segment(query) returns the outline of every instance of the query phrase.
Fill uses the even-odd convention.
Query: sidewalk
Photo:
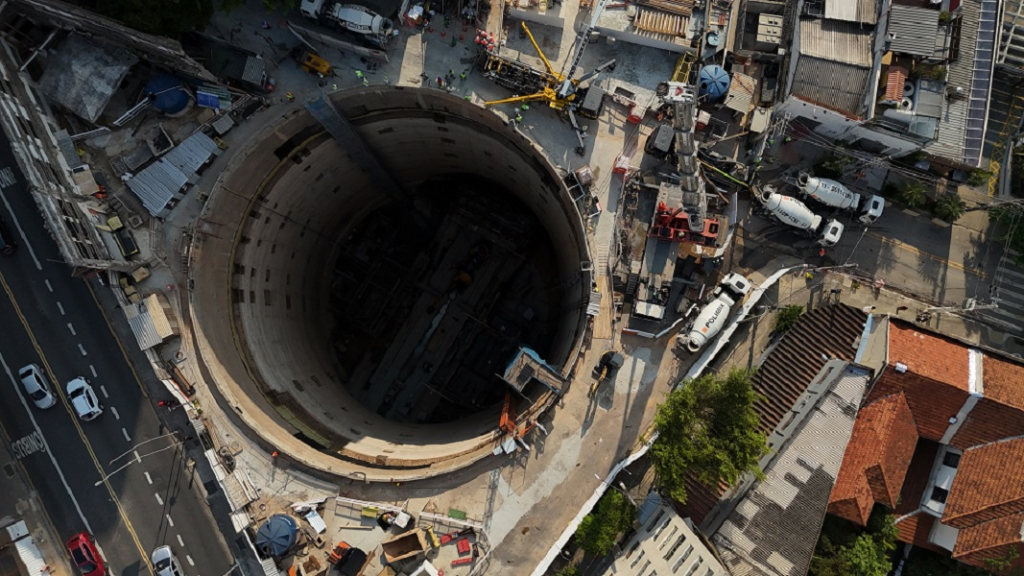
[[[13,457],[4,431],[4,439],[0,446],[0,489],[4,496],[0,500],[0,552],[0,562],[17,558],[21,574],[25,576],[74,576],[73,572],[63,549],[62,541],[48,517],[38,496],[21,465]]]

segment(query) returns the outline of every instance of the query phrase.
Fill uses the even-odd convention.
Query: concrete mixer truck
[[[865,197],[850,190],[844,185],[834,180],[815,177],[806,172],[800,172],[797,179],[797,184],[802,193],[828,206],[835,207],[840,209],[860,212],[859,220],[863,223],[870,224],[877,220],[882,213],[884,206],[884,199],[876,195]]]
[[[835,245],[841,237],[844,230],[844,225],[834,218],[825,222],[823,218],[812,211],[801,201],[791,197],[779,194],[773,186],[767,184],[759,197],[764,207],[781,222],[804,231],[816,239],[816,243],[822,246],[827,247]]]
[[[731,308],[748,294],[751,288],[751,284],[748,279],[737,273],[731,273],[724,278],[712,294],[713,298],[701,310],[688,333],[684,337],[681,333],[676,344],[679,348],[683,348],[692,353],[699,351],[704,345],[718,334],[730,316]]]

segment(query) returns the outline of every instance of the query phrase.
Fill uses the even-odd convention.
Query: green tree
[[[609,489],[601,498],[593,511],[582,520],[575,533],[576,543],[586,552],[593,555],[602,556],[608,554],[614,545],[617,534],[623,532],[631,526],[636,514],[636,508],[629,502],[617,490]]]
[[[926,189],[923,183],[916,181],[906,184],[900,193],[899,197],[899,201],[909,208],[915,208],[923,205],[926,199]]]
[[[938,199],[934,207],[934,212],[937,217],[948,222],[955,222],[966,212],[966,203],[954,192],[948,192]]]
[[[574,565],[569,564],[563,567],[555,573],[555,576],[580,576],[579,569]]]
[[[804,307],[799,305],[790,305],[778,310],[776,318],[774,331],[780,333],[785,333],[795,326],[804,310]]]
[[[125,25],[141,32],[178,39],[184,31],[204,29],[214,12],[212,0],[93,0],[92,9]]]
[[[1020,554],[1015,546],[1010,546],[1004,555],[985,559],[984,562],[987,568],[994,572],[1011,576],[1019,576],[1024,573],[1024,569],[1015,562],[1020,558]]]
[[[1005,232],[996,240],[1001,244],[1006,245],[1018,255],[1010,256],[1016,265],[1024,266],[1024,225],[1021,221],[1024,217],[1024,208],[1018,205],[1007,204],[993,208],[989,212],[990,221],[995,222],[1004,226]]]
[[[757,460],[767,450],[766,437],[759,427],[759,417],[752,404],[760,398],[751,385],[752,371],[734,369],[723,379],[717,375],[709,373],[684,382],[669,394],[665,402],[658,407],[654,424],[658,435],[650,450],[659,484],[674,499],[681,503],[686,501],[685,479],[691,473],[701,482],[710,486],[723,482],[733,486],[745,472],[752,472],[763,478]]]
[[[812,168],[813,174],[818,177],[825,178],[837,179],[841,177],[850,160],[848,156],[837,154],[828,154],[820,159]]]
[[[898,531],[894,525],[892,515],[882,508],[877,508],[878,513],[872,515],[867,530],[857,535],[847,544],[835,542],[827,535],[823,533],[819,540],[812,558],[809,572],[810,576],[886,576],[892,569],[891,554],[895,550]]]
[[[951,13],[947,10],[943,10],[939,12],[938,20],[939,24],[944,25],[948,25],[951,20]]]
[[[987,183],[993,173],[979,169],[975,169],[969,174],[966,183],[971,186],[979,186]]]

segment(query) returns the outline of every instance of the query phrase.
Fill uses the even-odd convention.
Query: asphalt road
[[[198,475],[185,465],[187,455],[199,456],[200,448],[195,440],[182,441],[181,416],[155,407],[156,401],[145,390],[159,391],[159,383],[150,372],[136,374],[128,356],[141,356],[134,341],[119,342],[97,300],[106,297],[98,280],[73,277],[71,268],[64,264],[27,189],[4,134],[0,134],[0,168],[12,168],[18,182],[0,190],[0,212],[21,245],[14,255],[0,258],[0,420],[61,538],[86,530],[93,534],[114,574],[121,576],[150,575],[149,552],[163,543],[173,547],[187,576],[220,576],[231,570],[235,563],[210,511]],[[41,365],[61,398],[53,408],[40,411],[27,399],[16,380],[18,368],[31,362]],[[65,383],[78,375],[89,378],[105,410],[98,419],[84,423],[75,417],[64,392]],[[178,428],[169,430],[160,420],[174,419]]]

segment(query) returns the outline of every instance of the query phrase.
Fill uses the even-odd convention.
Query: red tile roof
[[[936,442],[921,438],[918,442],[905,479],[898,503],[892,512],[898,517],[918,510],[921,504],[925,490],[930,480],[931,470],[941,445]]]
[[[946,502],[942,523],[960,530],[953,556],[964,562],[987,569],[983,559],[1004,555],[1009,547],[1019,547],[1024,561],[1021,532],[1024,518],[1024,365],[990,350],[982,353],[957,340],[930,332],[892,318],[888,326],[888,361],[861,408],[830,502],[829,512],[863,523],[875,502],[891,502],[893,489],[903,485],[896,509],[901,540],[925,546],[935,520],[925,513],[914,514],[927,487],[939,443],[949,431],[954,433],[948,443],[964,451]],[[893,416],[902,409],[894,399],[903,397],[911,415],[911,424]],[[896,471],[900,462],[906,462],[909,469],[901,478]],[[912,459],[906,452],[906,445],[918,443]],[[906,367],[902,372],[896,370],[898,363]],[[906,444],[897,437],[907,435]],[[970,409],[965,418],[960,411]]]
[[[992,400],[1015,408],[1024,412],[1024,385],[1021,384],[1024,377],[1024,368],[1017,364],[990,354],[985,354],[983,365],[984,396]]]
[[[920,512],[903,518],[895,524],[898,531],[898,540],[936,552],[944,554],[948,553],[948,551],[932,544],[928,541],[932,529],[936,521],[935,517],[927,513]]]
[[[917,437],[914,418],[904,394],[900,392],[880,399],[862,408],[859,413],[843,459],[842,465],[830,498],[830,511],[847,519],[862,525],[866,524],[872,508],[876,502],[895,507],[917,443]]]
[[[908,367],[908,371],[918,376],[956,387],[964,391],[968,391],[968,348],[960,342],[931,333],[919,331],[915,326],[894,322],[890,322],[889,337],[888,360],[890,366],[900,362]]]
[[[1024,436],[1015,439],[997,442],[966,450],[963,454],[947,500],[942,523],[959,528],[965,528],[1009,514],[1024,512]]]
[[[962,559],[973,556],[977,559],[991,556],[978,553],[1011,544],[1021,545],[1021,528],[1024,523],[1024,512],[1005,516],[964,529],[960,530],[953,552],[953,558]]]

